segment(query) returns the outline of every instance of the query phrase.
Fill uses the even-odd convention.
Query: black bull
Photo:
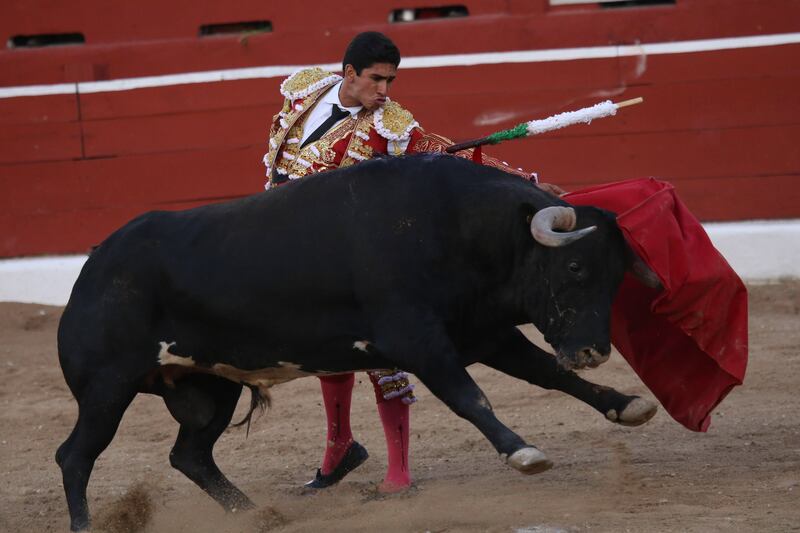
[[[57,453],[74,530],[89,526],[86,486],[95,460],[112,439],[125,410],[138,392],[160,394],[181,427],[170,457],[172,464],[228,509],[247,507],[251,502],[219,471],[212,457],[213,444],[229,424],[244,383],[255,389],[302,376],[380,368],[401,368],[411,372],[456,413],[476,426],[511,466],[529,474],[551,466],[545,455],[501,423],[465,367],[478,361],[533,384],[566,392],[592,406],[614,422],[633,425],[645,422],[655,411],[653,403],[584,381],[565,366],[596,366],[609,356],[609,306],[625,270],[626,246],[611,214],[593,207],[570,207],[524,180],[449,155],[372,160],[353,167],[318,175],[249,198],[178,212],[150,212],[126,224],[94,250],[80,273],[58,331],[59,358],[65,378],[80,407],[76,426]],[[558,353],[558,359],[528,342],[515,325],[532,322]]]

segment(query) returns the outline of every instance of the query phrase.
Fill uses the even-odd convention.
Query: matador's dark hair
[[[399,49],[388,37],[381,33],[377,32],[364,32],[355,36],[348,46],[345,52],[342,65],[344,71],[347,64],[351,64],[359,77],[364,68],[368,68],[377,63],[392,63],[395,67],[399,66],[401,59]]]

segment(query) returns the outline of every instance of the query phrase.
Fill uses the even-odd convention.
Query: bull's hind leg
[[[193,375],[184,377],[176,383],[175,389],[164,393],[163,397],[171,414],[180,424],[179,433],[170,454],[170,464],[184,474],[228,511],[251,508],[254,506],[250,499],[228,480],[217,466],[213,458],[213,448],[219,437],[229,425],[242,390],[242,385],[218,377],[205,375]]]
[[[547,389],[560,390],[586,403],[601,413],[610,421],[627,426],[635,426],[643,424],[655,415],[658,407],[655,403],[637,396],[631,396],[623,394],[610,387],[598,385],[585,380],[572,371],[565,370],[557,363],[556,358],[533,344],[516,328],[508,328],[474,345],[471,351],[477,353],[478,361],[510,375]]]
[[[63,482],[71,520],[71,530],[76,531],[88,528],[90,523],[86,492],[88,481],[96,459],[108,445],[114,436],[124,413],[138,391],[135,383],[116,383],[111,375],[97,375],[81,392],[78,398],[79,414],[77,422],[70,436],[59,448],[56,454],[56,460],[62,470]]]

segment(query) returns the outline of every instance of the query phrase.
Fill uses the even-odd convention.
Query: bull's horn
[[[576,224],[576,216],[575,211],[572,207],[552,206],[541,209],[536,213],[531,222],[531,232],[534,239],[542,245],[550,247],[558,247],[567,245],[583,237],[596,230],[596,226],[581,229],[573,232]],[[564,232],[557,232],[553,230],[564,230]]]

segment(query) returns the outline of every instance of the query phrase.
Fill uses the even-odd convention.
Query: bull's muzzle
[[[573,355],[567,354],[560,350],[556,354],[557,360],[560,366],[567,370],[578,370],[588,367],[595,368],[608,360],[610,356],[610,348],[601,350],[594,347],[584,347],[575,351]]]

